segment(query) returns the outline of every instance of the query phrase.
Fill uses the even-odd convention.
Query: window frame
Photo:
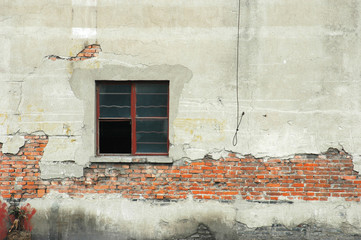
[[[96,155],[99,156],[169,156],[169,109],[170,81],[168,80],[146,81],[142,80],[114,81],[99,80],[95,81],[96,97]],[[167,117],[136,117],[136,84],[146,83],[167,85],[167,91],[168,89],[167,98]],[[136,123],[137,119],[167,119],[167,153],[148,152],[150,153],[137,153],[136,128]],[[99,87],[104,84],[107,85],[130,85],[131,89],[130,118],[121,117],[115,118],[100,118],[100,100]],[[101,121],[130,121],[131,125],[131,153],[100,153],[100,131],[99,127]]]

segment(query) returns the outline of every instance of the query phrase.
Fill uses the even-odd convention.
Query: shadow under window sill
[[[90,158],[90,162],[95,163],[146,163],[159,163],[168,164],[173,163],[173,159],[171,157],[167,156],[119,156],[121,155],[115,156],[106,156],[102,155],[104,156],[94,156]]]

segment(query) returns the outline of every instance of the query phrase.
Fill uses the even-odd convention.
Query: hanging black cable
[[[236,130],[233,139],[233,146],[236,146],[238,142],[237,136],[242,119],[245,113],[246,112],[242,112],[242,114],[240,117],[239,104],[239,92],[238,87],[239,83],[239,48],[240,30],[240,0],[238,0],[238,7],[237,26],[237,48],[236,67],[236,92],[237,110],[237,120]]]

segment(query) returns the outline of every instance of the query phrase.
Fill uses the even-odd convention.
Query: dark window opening
[[[167,155],[169,147],[168,137],[169,103],[169,81],[163,81],[152,82],[146,81],[130,81],[124,82],[102,81],[98,81],[96,85],[97,95],[97,154],[121,154],[144,155]]]
[[[131,154],[131,124],[130,120],[127,121],[100,121],[99,124],[99,152],[102,153],[127,154],[126,153]]]

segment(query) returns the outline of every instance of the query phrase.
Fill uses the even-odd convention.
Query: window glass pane
[[[130,107],[131,99],[131,95],[129,94],[117,94],[109,93],[105,94],[100,93],[99,98],[100,117],[130,117],[131,112]]]
[[[105,118],[112,118],[121,117],[125,118],[130,117],[130,107],[128,108],[109,107],[108,107],[101,107],[100,110],[100,117]]]
[[[137,117],[167,117],[168,113],[167,107],[168,103],[168,94],[166,93],[137,93],[136,98],[137,98],[136,103],[136,108],[137,106],[136,113]],[[159,85],[162,86],[164,85]],[[151,89],[154,90],[156,89]]]
[[[138,143],[158,143],[160,142],[167,143],[167,133],[147,133],[141,132],[143,133],[138,133],[136,134],[136,138]]]
[[[167,117],[167,107],[137,107],[137,117]]]
[[[150,94],[137,94],[137,100],[136,107],[137,105],[136,113],[137,117],[167,117],[168,112],[167,109],[168,99],[168,95]]]
[[[139,120],[139,118],[136,122],[136,132],[139,133],[168,133],[168,119],[143,119]]]
[[[168,83],[138,83],[136,86],[136,92],[139,93],[168,93]]]
[[[147,144],[137,143],[137,153],[167,153],[167,144]]]
[[[168,95],[160,94],[137,94],[137,104],[136,102],[137,107],[140,106],[167,106],[168,99]]]
[[[99,88],[99,92],[102,93],[126,93],[130,94],[131,92],[131,85],[129,84],[100,84]]]
[[[145,120],[144,119],[140,120],[137,120],[136,130],[137,138],[137,153],[168,153],[167,147],[168,135],[168,119],[149,119]]]

